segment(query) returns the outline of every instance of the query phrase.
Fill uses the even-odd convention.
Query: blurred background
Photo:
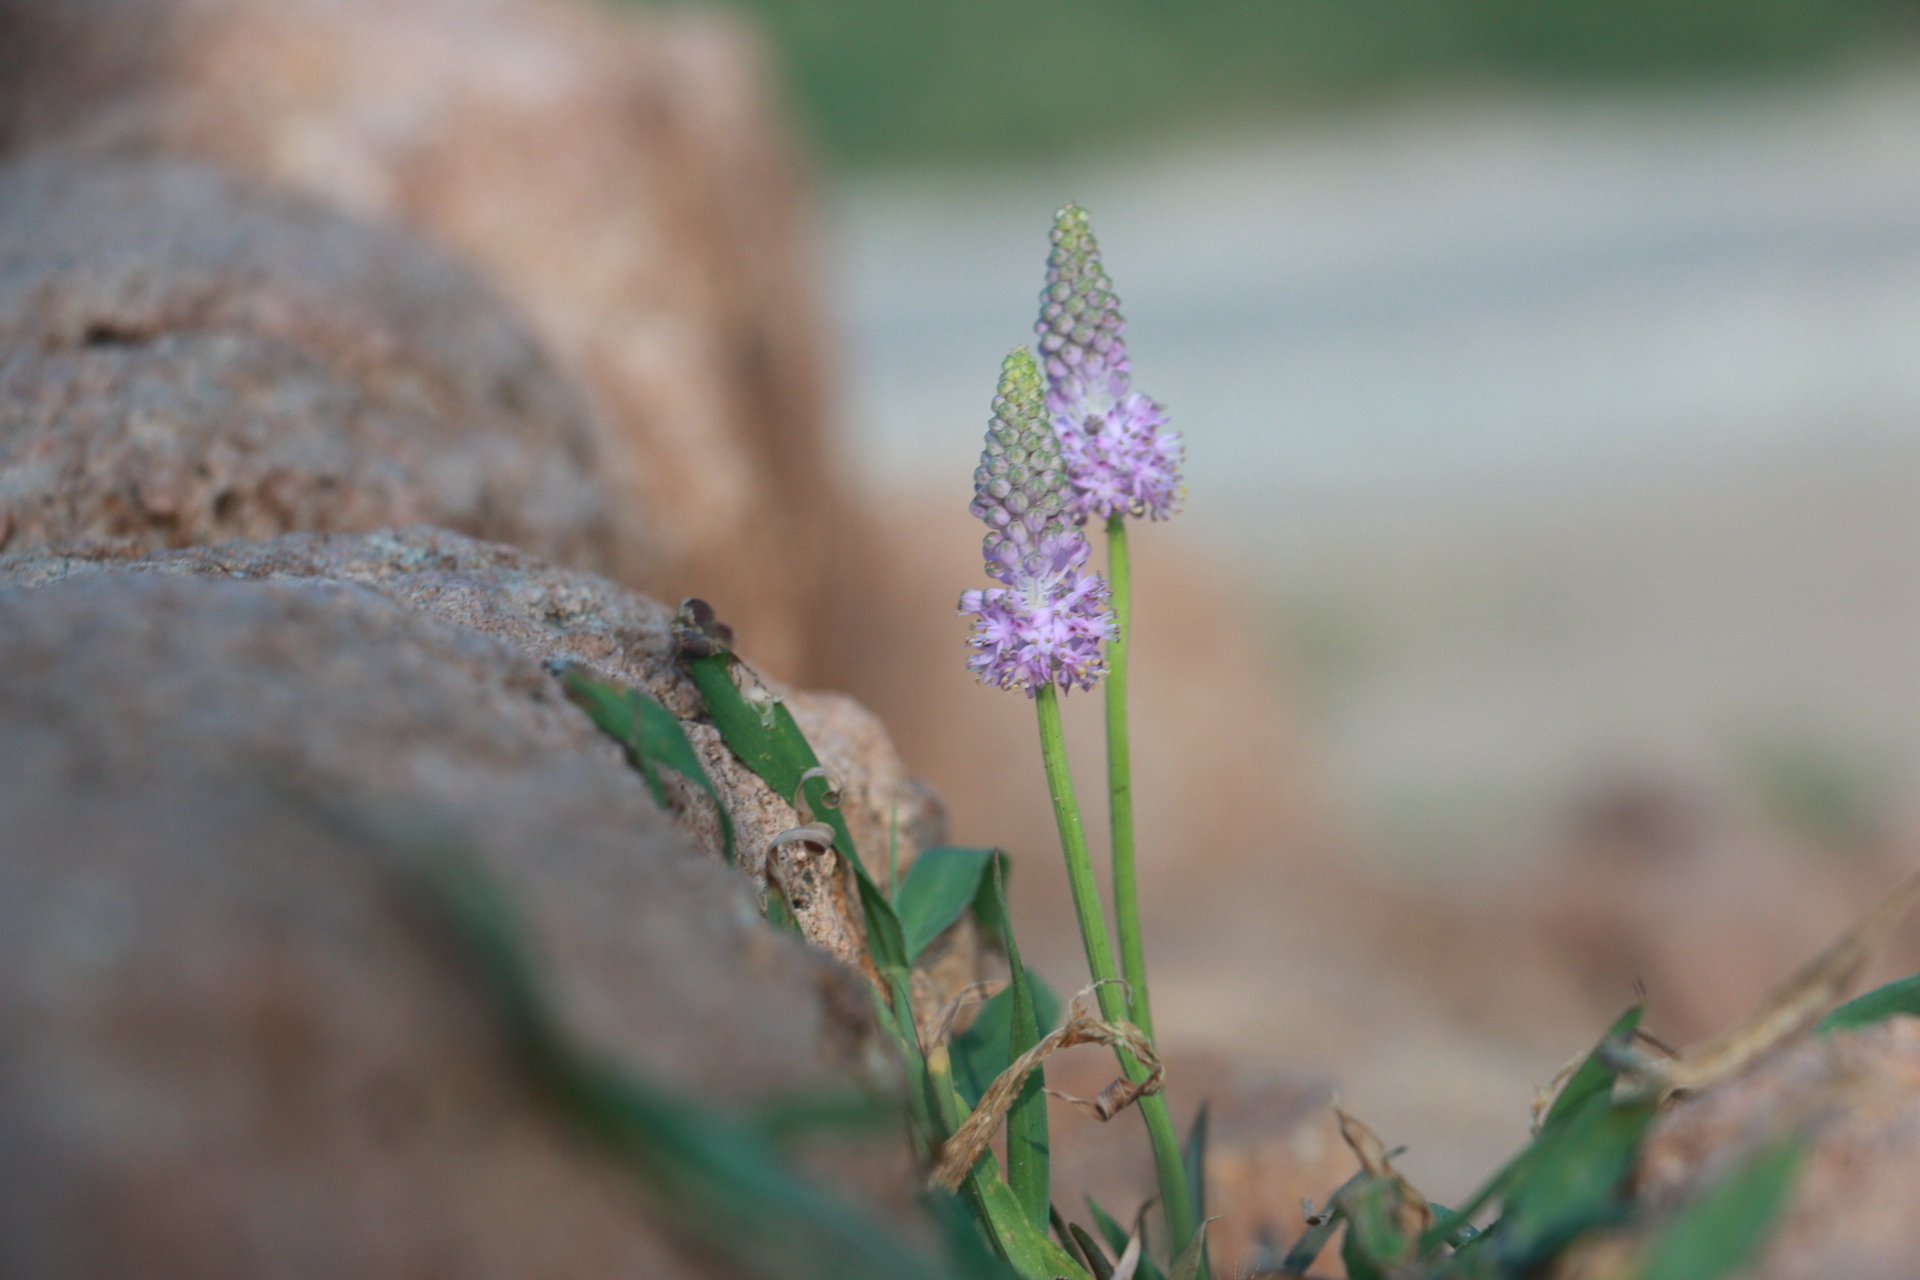
[[[897,616],[917,617],[898,673],[856,663],[838,679],[884,712],[910,762],[948,794],[957,836],[1025,850],[1029,947],[1077,972],[1023,705],[965,685],[950,600],[977,576],[963,504],[997,358],[1029,333],[1051,211],[1069,198],[1088,206],[1126,310],[1137,385],[1167,404],[1188,442],[1191,502],[1177,522],[1137,533],[1145,645],[1138,688],[1152,940],[1164,1034],[1244,1075],[1278,1069],[1327,1082],[1398,1142],[1431,1195],[1455,1195],[1519,1136],[1530,1091],[1644,983],[1655,1029],[1682,1040],[1725,1024],[1911,860],[1920,722],[1920,6],[1874,0],[1693,0],[1595,5],[1566,0],[1234,0],[1220,3],[763,0],[756,5],[817,154],[826,286],[836,316],[842,465],[889,514]],[[1085,706],[1081,785],[1097,796],[1098,724]]]

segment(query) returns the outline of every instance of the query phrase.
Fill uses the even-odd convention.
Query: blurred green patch
[[[1749,735],[1735,752],[1739,769],[1770,818],[1785,828],[1826,848],[1849,853],[1868,849],[1884,838],[1897,800],[1899,770],[1887,754],[1860,744],[1843,744],[1807,731]]]
[[[1463,82],[1532,86],[1691,73],[1773,72],[1817,66],[1909,40],[1920,9],[1912,0],[1399,0],[1050,0],[1043,4],[985,0],[735,0],[764,21],[820,134],[833,155],[855,162],[972,159],[1059,152],[1080,144],[1342,100],[1360,100]]]

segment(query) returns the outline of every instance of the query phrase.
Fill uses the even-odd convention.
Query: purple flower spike
[[[959,612],[976,616],[968,665],[983,682],[1033,695],[1044,685],[1090,688],[1106,674],[1102,646],[1114,633],[1113,617],[1106,607],[1108,588],[1100,575],[1081,572],[1090,550],[1082,534],[1068,522],[1069,486],[1062,462],[1060,442],[1049,424],[1039,369],[1030,353],[1020,348],[1006,358],[980,464],[975,473],[976,494],[969,510],[989,525],[983,548],[987,573],[1005,586],[962,593]]]
[[[1071,204],[1057,213],[1037,329],[1048,382],[1046,404],[1059,437],[1072,491],[1068,512],[1076,522],[1119,515],[1164,519],[1177,512],[1186,494],[1179,471],[1184,452],[1179,433],[1169,430],[1163,407],[1130,388],[1130,364],[1122,337],[1124,322],[1084,209]]]

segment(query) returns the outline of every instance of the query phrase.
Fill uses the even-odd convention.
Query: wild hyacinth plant
[[[1130,559],[1126,525],[1127,518],[1167,519],[1184,502],[1185,488],[1179,471],[1184,452],[1180,434],[1169,430],[1163,407],[1131,388],[1131,366],[1123,338],[1125,323],[1084,209],[1071,203],[1056,214],[1040,313],[1035,326],[1048,380],[1047,407],[1062,446],[1072,491],[1068,506],[1079,523],[1092,518],[1106,521],[1109,584],[1113,603],[1113,633],[1107,645],[1106,724],[1112,867],[1116,921],[1132,1020],[1151,1036],[1153,1027],[1138,905],[1128,712],[1128,630],[1130,626]]]
[[[1090,499],[1061,463],[1067,431],[1056,431],[1054,405],[1042,391],[1039,368],[1024,348],[1006,357],[975,485],[972,513],[988,525],[983,547],[987,572],[1005,586],[962,594],[960,610],[975,617],[969,666],[983,682],[1027,693],[1036,703],[1043,758],[1084,947],[1101,1010],[1110,1023],[1135,1022],[1127,990],[1144,992],[1144,961],[1139,948],[1137,903],[1118,913],[1136,970],[1119,982],[1065,749],[1058,697],[1077,686],[1088,690],[1107,673],[1097,646],[1116,647],[1120,633],[1106,605],[1108,589],[1098,574],[1082,572],[1090,548],[1069,515],[1086,511]],[[1060,401],[1073,406],[1059,417],[1081,424],[1071,437],[1083,461],[1100,457],[1106,465],[1084,464],[1081,473],[1098,484],[1132,485],[1135,473],[1111,461],[1149,414],[1115,422],[1126,397],[1124,348],[1117,348],[1118,318],[1105,291],[1090,323],[1062,324],[1051,358],[1061,362]],[[1183,1251],[1195,1232],[1195,1213],[1180,1150],[1163,1097],[1155,1093],[1138,1098],[1153,1152],[1173,1252]],[[1086,239],[1055,255],[1079,271],[1070,279],[1059,271],[1060,317],[1088,315]],[[1123,1046],[1114,1046],[1128,1080],[1144,1083],[1151,1070]],[[1129,856],[1126,883],[1130,899],[1133,887]],[[1081,372],[1091,381],[1073,385]]]
[[[910,1138],[930,1170],[926,1200],[946,1247],[937,1256],[840,1206],[782,1167],[767,1135],[833,1112],[804,1105],[785,1119],[706,1113],[574,1046],[550,1011],[496,904],[461,880],[448,895],[544,1088],[638,1171],[683,1231],[770,1280],[1208,1280],[1203,1214],[1206,1123],[1197,1119],[1184,1151],[1174,1138],[1153,1045],[1135,887],[1125,688],[1128,597],[1127,519],[1169,517],[1181,503],[1181,446],[1158,405],[1132,390],[1120,312],[1083,210],[1071,205],[1057,214],[1040,321],[1040,359],[1019,349],[1004,361],[970,510],[986,524],[985,570],[997,585],[963,593],[960,611],[973,618],[968,665],[984,683],[1031,698],[1092,987],[1065,1008],[1023,967],[1006,909],[1004,852],[954,847],[927,848],[882,891],[865,869],[831,782],[791,714],[731,652],[732,634],[694,600],[674,620],[675,649],[723,743],[777,795],[791,796],[801,824],[773,841],[835,858],[857,895],[876,1017],[899,1051]],[[1388,1148],[1352,1115],[1338,1120],[1361,1169],[1313,1213],[1285,1258],[1265,1260],[1258,1275],[1306,1275],[1337,1236],[1345,1273],[1357,1280],[1534,1280],[1546,1274],[1613,1280],[1726,1280],[1753,1257],[1789,1198],[1804,1143],[1784,1129],[1681,1204],[1648,1207],[1633,1175],[1666,1100],[1712,1087],[1798,1037],[1846,1033],[1898,1014],[1920,1015],[1920,974],[1831,1008],[1920,897],[1917,875],[1729,1032],[1678,1055],[1640,1035],[1638,1004],[1536,1101],[1533,1139],[1457,1209],[1433,1205],[1394,1168]],[[1088,1106],[1103,1119],[1137,1104],[1148,1131],[1169,1238],[1146,1250],[1143,1210],[1131,1232],[1089,1199],[1096,1237],[1053,1204],[1043,1064],[1049,1053],[1090,1042],[1114,1048],[1123,1076]],[[1059,699],[1105,681],[1119,965],[1115,963],[1066,757]],[[563,666],[565,689],[620,744],[664,804],[663,768],[722,802],[673,714],[644,695]],[[928,1020],[913,1004],[915,970],[933,940],[968,911],[1003,945],[1010,978],[964,1033],[952,1034],[965,994]],[[801,932],[787,885],[767,872],[767,918]],[[1086,520],[1107,521],[1107,575],[1090,570]],[[1005,1125],[1004,1170],[990,1140]]]

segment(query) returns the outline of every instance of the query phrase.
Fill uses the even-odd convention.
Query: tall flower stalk
[[[1186,494],[1179,471],[1184,447],[1158,404],[1130,387],[1131,368],[1123,337],[1125,323],[1084,209],[1070,204],[1056,215],[1040,314],[1035,327],[1047,374],[1046,405],[1059,439],[1072,491],[1068,504],[1075,521],[1104,520],[1107,534],[1107,566],[1114,620],[1106,648],[1106,735],[1113,885],[1123,973],[1129,986],[1132,1020],[1151,1036],[1153,1025],[1138,902],[1128,703],[1128,643],[1130,628],[1130,559],[1126,523],[1128,518],[1166,519],[1177,511]]]
[[[1089,689],[1107,673],[1100,649],[1117,635],[1102,577],[1082,571],[1090,549],[1073,520],[1074,491],[1063,465],[1063,442],[1053,428],[1038,365],[1023,348],[1005,360],[970,510],[989,527],[983,546],[987,573],[1003,586],[963,593],[960,610],[975,617],[969,666],[983,682],[1025,692],[1035,701],[1043,757],[1083,945],[1102,1013],[1110,1021],[1134,1020],[1107,930],[1066,754],[1058,699],[1074,687]],[[1149,1136],[1174,1252],[1183,1249],[1195,1230],[1195,1215],[1177,1139],[1163,1098],[1154,1093],[1138,1102]],[[1116,1049],[1122,1070],[1133,1081],[1145,1080],[1149,1072],[1130,1052]]]

